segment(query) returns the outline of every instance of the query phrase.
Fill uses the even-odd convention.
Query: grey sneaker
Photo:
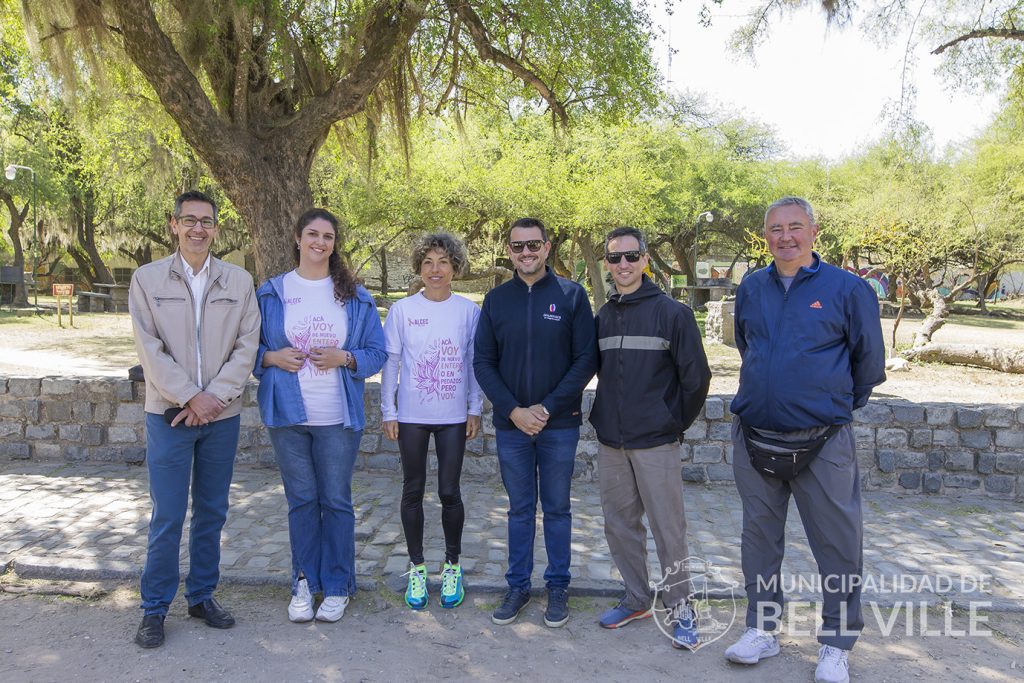
[[[548,588],[548,602],[547,607],[544,613],[544,622],[546,626],[554,628],[563,626],[569,620],[568,592],[567,588],[553,586]]]
[[[848,651],[827,645],[822,645],[819,651],[818,663],[815,674],[815,683],[849,683]]]
[[[530,592],[510,587],[505,594],[502,604],[492,613],[492,622],[499,625],[505,625],[513,623],[517,618],[522,609],[527,605],[530,600]]]
[[[776,637],[758,629],[750,626],[738,640],[725,651],[725,657],[730,661],[743,664],[755,664],[762,659],[773,656],[778,655],[780,651]]]

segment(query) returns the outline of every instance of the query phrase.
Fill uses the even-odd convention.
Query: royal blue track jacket
[[[852,421],[852,411],[866,404],[873,388],[885,381],[885,356],[877,297],[868,283],[852,274],[822,262],[815,252],[813,266],[800,268],[787,293],[779,277],[774,263],[749,275],[738,288],[735,309],[736,343],[742,357],[739,389],[730,410],[751,427],[787,432],[822,426],[847,424]]]

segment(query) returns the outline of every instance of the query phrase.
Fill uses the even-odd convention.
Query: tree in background
[[[364,114],[371,138],[381,114],[387,110],[403,131],[413,113],[450,111],[461,116],[471,104],[501,105],[515,112],[543,105],[557,123],[564,125],[571,111],[585,107],[614,115],[632,113],[654,97],[655,77],[648,53],[647,14],[626,0],[598,0],[586,3],[508,3],[443,0],[421,3],[392,0],[353,3],[214,0],[151,2],[144,0],[63,0],[26,4],[28,33],[69,89],[82,81],[101,82],[109,63],[127,60],[138,68],[185,139],[211,171],[251,232],[258,275],[264,277],[290,266],[290,226],[313,201],[309,177],[317,154],[335,124]]]

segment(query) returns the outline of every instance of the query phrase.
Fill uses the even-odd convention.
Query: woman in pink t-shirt
[[[423,542],[424,513],[423,500],[426,482],[429,439],[433,435],[438,467],[438,495],[442,506],[441,520],[445,538],[445,561],[441,569],[441,607],[457,607],[465,597],[459,555],[465,515],[459,485],[466,441],[479,433],[482,398],[472,370],[473,341],[480,310],[472,301],[451,292],[451,279],[467,265],[465,246],[447,232],[425,235],[413,249],[413,269],[423,281],[423,290],[392,305],[384,326],[388,358],[382,374],[382,397],[383,431],[387,438],[398,441],[403,472],[401,517],[411,563],[405,601],[411,609],[424,609],[428,600]]]

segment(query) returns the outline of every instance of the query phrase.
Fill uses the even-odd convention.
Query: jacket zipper
[[[617,330],[620,334],[620,346],[617,353],[618,377],[617,387],[618,403],[617,417],[618,425],[619,447],[624,449],[624,435],[622,423],[623,400],[624,372],[624,367],[622,341],[625,335],[625,331],[623,320],[622,307],[616,304],[615,309],[617,324]]]
[[[783,389],[779,388],[776,382],[775,372],[778,365],[776,357],[776,347],[782,327],[783,320],[785,319],[789,293],[797,284],[801,271],[798,271],[790,285],[788,290],[776,274],[778,286],[783,288],[783,303],[773,331],[770,347],[770,370],[768,387],[774,387],[778,390],[771,391],[776,411],[781,411],[781,402],[780,398],[783,394]]]
[[[527,286],[528,290],[527,309],[526,340],[527,340],[526,357],[527,400],[528,402],[532,401],[533,396],[532,389],[532,315],[532,284]]]

